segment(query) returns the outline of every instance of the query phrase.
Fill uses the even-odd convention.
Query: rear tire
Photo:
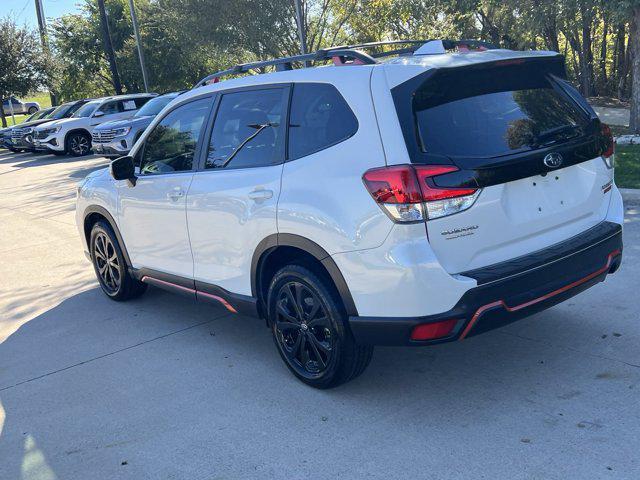
[[[34,106],[33,106],[28,109],[28,114],[31,115],[35,114],[38,110],[38,108]]]
[[[268,318],[279,354],[292,373],[303,382],[315,388],[324,389],[332,388],[356,378],[365,370],[372,358],[373,347],[356,344],[348,327],[346,314],[335,288],[328,280],[305,267],[297,265],[287,265],[276,273],[271,282],[268,293]]]
[[[75,157],[79,157],[87,155],[91,153],[91,146],[92,148],[91,140],[91,136],[86,133],[80,132],[73,132],[66,137],[65,144],[65,152]]]
[[[131,276],[116,236],[110,225],[105,221],[100,220],[94,224],[91,231],[89,246],[91,258],[97,278],[104,293],[114,301],[125,301],[140,296],[146,291],[147,285]]]

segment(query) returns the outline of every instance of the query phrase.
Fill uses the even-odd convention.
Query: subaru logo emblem
[[[543,162],[547,167],[552,168],[559,168],[563,163],[563,158],[561,154],[557,153],[550,153],[544,157]]]

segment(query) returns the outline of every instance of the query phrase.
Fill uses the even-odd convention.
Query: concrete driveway
[[[629,126],[630,120],[630,110],[623,108],[599,107],[593,107],[596,112],[601,120],[605,123],[610,125],[623,126]]]
[[[153,289],[136,301],[120,304],[108,300],[99,291],[89,262],[84,258],[73,220],[75,183],[106,161],[92,156],[79,160],[51,156],[15,155],[0,150],[0,480],[41,479],[310,479],[338,478],[635,479],[640,478],[640,264],[640,211],[637,205],[627,205],[624,264],[618,274],[562,305],[497,331],[457,343],[425,348],[377,348],[370,368],[354,382],[332,391],[315,391],[294,380],[281,362],[268,331],[259,320],[230,316],[226,311]]]

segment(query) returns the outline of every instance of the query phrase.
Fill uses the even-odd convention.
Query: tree
[[[640,0],[609,0],[609,5],[613,14],[614,19],[621,23],[629,21],[629,37],[625,63],[630,66],[631,84],[631,91],[630,102],[631,106],[630,119],[630,130],[636,134],[640,134]],[[624,45],[622,48],[622,54],[624,54]]]
[[[47,65],[46,58],[42,51],[38,36],[33,32],[25,28],[18,27],[14,21],[7,18],[0,20],[0,105],[12,95],[24,96],[40,87],[46,80]],[[7,126],[3,108],[0,107],[0,117],[3,127]]]

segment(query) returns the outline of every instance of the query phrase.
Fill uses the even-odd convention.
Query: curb
[[[621,135],[623,136],[616,137],[614,138],[614,142],[618,145],[635,145],[640,144],[640,135]]]
[[[621,188],[619,189],[622,195],[624,201],[640,201],[640,189]]]

